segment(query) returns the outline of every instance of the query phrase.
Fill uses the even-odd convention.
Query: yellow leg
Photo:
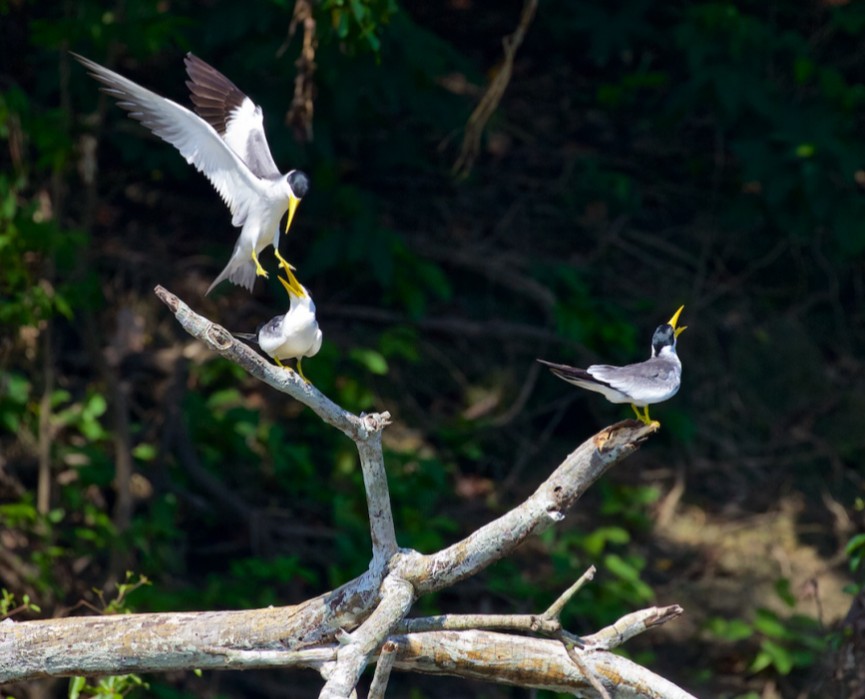
[[[256,272],[257,276],[261,276],[267,279],[268,274],[261,265],[259,261],[256,253],[253,248],[252,255],[252,260],[254,261],[256,268]]]
[[[632,408],[634,411],[638,420],[643,423],[647,425],[651,424],[651,420],[649,416],[649,408],[647,404],[644,408],[644,412],[641,412],[639,408],[636,405],[632,404]]]
[[[286,367],[280,360],[279,358],[274,357],[274,360],[277,365],[282,368],[286,368],[290,369],[290,367]]]
[[[302,358],[297,358],[297,372],[305,383],[309,384],[310,382],[303,373],[302,368]]]
[[[295,267],[289,263],[284,259],[276,248],[274,248],[274,253],[279,263],[279,266],[285,271],[288,282],[297,295],[302,298],[307,295],[303,292],[304,287],[299,282],[294,274]]]
[[[289,274],[296,269],[293,265],[289,264],[281,255],[278,249],[274,247],[274,253],[280,265],[286,272],[286,274]]]

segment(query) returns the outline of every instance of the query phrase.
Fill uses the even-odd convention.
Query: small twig
[[[516,54],[534,17],[538,4],[538,0],[525,0],[518,26],[513,33],[502,40],[504,52],[502,63],[479,103],[469,118],[460,153],[452,169],[452,175],[461,178],[468,176],[480,150],[481,136],[487,123],[497,108],[506,90],[511,78]]]
[[[316,22],[310,0],[296,0],[287,40],[277,52],[277,56],[282,56],[300,24],[303,28],[303,42],[301,51],[295,63],[297,71],[295,76],[294,93],[291,105],[286,117],[286,123],[294,127],[295,137],[299,142],[311,142],[313,137],[314,96],[315,74],[317,66],[315,61],[317,45],[316,32]]]
[[[557,620],[546,619],[541,616],[530,614],[497,615],[493,614],[450,614],[436,616],[404,619],[394,632],[402,634],[438,631],[491,630],[500,630],[521,631],[529,633],[540,633],[546,635],[555,635],[560,629],[560,625]]]
[[[297,651],[281,650],[262,650],[228,649],[221,647],[204,647],[200,651],[217,656],[225,660],[225,669],[239,668],[296,667],[303,667],[318,669],[326,663],[334,661],[336,655],[336,647],[314,648]]]
[[[606,689],[595,671],[586,664],[580,657],[579,652],[572,646],[568,644],[564,644],[565,649],[569,658],[587,679],[592,686],[598,692],[602,699],[611,699],[610,695]]]
[[[621,645],[633,637],[653,627],[661,625],[681,615],[684,610],[679,604],[665,607],[653,607],[633,612],[622,617],[613,624],[589,636],[583,638],[587,650],[609,650]]]
[[[564,607],[570,600],[585,584],[593,579],[596,572],[596,568],[593,564],[584,572],[582,576],[557,599],[543,614],[544,618],[558,621],[561,613]]]
[[[368,695],[368,699],[383,699],[386,691],[389,679],[396,657],[397,645],[388,640],[383,646],[377,662],[376,667],[369,691]]]

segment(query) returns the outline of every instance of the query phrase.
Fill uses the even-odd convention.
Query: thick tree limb
[[[434,674],[444,674],[491,682],[571,693],[579,692],[581,696],[596,696],[597,692],[583,672],[571,660],[562,644],[558,641],[503,634],[487,631],[443,631],[398,636],[391,639],[397,646],[395,669]],[[667,680],[620,656],[607,652],[579,652],[581,663],[600,680],[609,693],[619,699],[626,697],[641,697],[655,699],[694,699],[691,695]]]

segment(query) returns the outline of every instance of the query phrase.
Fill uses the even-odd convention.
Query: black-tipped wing
[[[230,80],[203,60],[190,53],[185,58],[186,69],[190,79],[187,83],[196,112],[216,131],[223,140],[247,165],[257,176],[267,179],[279,177],[280,173],[272,157],[265,135],[262,110]]]
[[[117,99],[118,105],[129,112],[131,117],[139,121],[156,135],[175,147],[188,162],[193,165],[208,178],[231,211],[233,225],[242,226],[252,208],[260,201],[260,185],[258,179],[240,157],[230,148],[210,125],[191,111],[82,56],[70,54],[89,70],[91,75],[104,85],[103,91]]]
[[[554,363],[541,359],[537,359],[538,362],[548,367],[553,374],[559,378],[574,383],[579,382],[600,383],[595,377],[589,374],[587,370],[567,365]]]

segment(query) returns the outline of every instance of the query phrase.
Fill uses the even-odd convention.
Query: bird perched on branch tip
[[[235,337],[254,342],[280,366],[290,369],[283,364],[283,360],[297,359],[297,372],[305,382],[309,383],[302,370],[302,358],[316,355],[321,347],[323,336],[317,321],[315,305],[308,291],[293,277],[286,279],[276,276],[289,295],[290,307],[285,314],[274,317],[259,328],[257,334],[243,333],[234,333]],[[281,264],[284,270],[286,265]]]
[[[625,366],[593,365],[585,369],[538,359],[537,361],[549,367],[552,373],[559,378],[582,388],[600,393],[613,403],[630,403],[638,419],[645,424],[651,424],[648,405],[663,402],[674,396],[680,389],[682,366],[676,351],[677,338],[688,326],[676,326],[685,306],[681,306],[668,322],[657,327],[652,338],[651,357],[646,361]]]

